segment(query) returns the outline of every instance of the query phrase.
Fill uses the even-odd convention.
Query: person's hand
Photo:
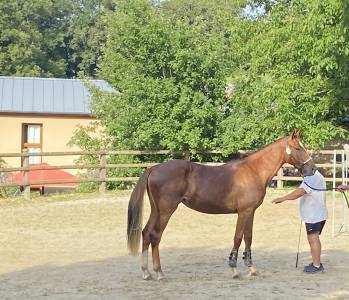
[[[281,203],[285,201],[286,200],[281,197],[275,199],[274,200],[273,198],[272,203],[277,204]]]
[[[341,191],[339,192],[344,192],[348,190],[348,185],[342,184],[340,185],[337,187],[336,186],[336,190]]]

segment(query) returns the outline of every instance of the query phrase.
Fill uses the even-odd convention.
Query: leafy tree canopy
[[[348,77],[348,5],[340,0],[318,1],[247,1],[239,3],[234,1],[206,1],[174,0],[153,3],[145,0],[119,1],[116,6],[116,10],[107,14],[108,38],[101,67],[101,75],[121,92],[117,96],[99,97],[95,104],[96,113],[102,119],[112,138],[114,148],[167,148],[177,150],[189,150],[193,152],[221,148],[226,152],[259,147],[287,134],[294,128],[302,128],[304,139],[310,147],[318,147],[338,136],[343,136],[345,131],[337,122],[339,116],[347,111]],[[247,3],[251,7],[265,7],[263,15],[256,17],[247,17],[244,13]],[[233,90],[230,99],[224,98],[224,85],[231,83]]]
[[[77,77],[79,72],[87,76],[95,76],[97,64],[105,38],[105,31],[102,18],[104,11],[110,7],[109,1],[101,0],[13,0],[0,2],[0,29],[1,33],[0,40],[0,75],[19,76],[66,77],[70,78]]]
[[[116,95],[96,93],[94,109],[104,126],[114,148],[190,150],[192,153],[219,148],[228,153],[240,149],[257,148],[287,134],[294,128],[302,129],[305,142],[312,147],[321,147],[326,142],[347,133],[338,122],[339,117],[348,115],[349,75],[349,0],[317,0],[229,0],[163,0],[14,0],[0,2],[0,75],[58,77],[97,76],[106,80],[120,93]],[[229,82],[232,94],[227,98],[224,89]]]
[[[101,76],[119,90],[120,94],[96,101],[95,108],[97,114],[103,121],[109,132],[114,138],[114,146],[118,148],[149,149],[169,148],[175,150],[189,150],[193,152],[218,147],[216,132],[218,126],[224,117],[224,88],[230,67],[228,27],[234,19],[238,8],[234,5],[226,5],[227,1],[216,1],[214,7],[210,1],[169,1],[157,6],[146,0],[132,0],[130,1],[118,1],[116,11],[107,15],[108,31],[108,39],[101,68]]]
[[[344,136],[345,130],[337,123],[338,117],[348,109],[348,23],[344,17],[348,15],[348,5],[342,1],[333,0],[329,1],[278,1],[264,16],[257,19],[245,19],[237,26],[232,27],[234,41],[233,48],[234,69],[231,79],[235,87],[231,103],[230,115],[222,122],[221,133],[222,147],[227,151],[243,148],[255,148],[264,145],[289,132],[294,128],[302,129],[304,138],[308,145],[315,148],[338,136]]]

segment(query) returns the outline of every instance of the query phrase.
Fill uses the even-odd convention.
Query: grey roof
[[[0,112],[17,113],[33,113],[56,114],[77,114],[90,115],[91,111],[89,105],[91,101],[91,96],[83,81],[78,79],[43,78],[21,77],[14,77],[0,76]],[[115,92],[104,80],[91,80],[89,81],[102,90],[108,92]]]

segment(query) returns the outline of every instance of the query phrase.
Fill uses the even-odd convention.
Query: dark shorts
[[[308,234],[318,233],[320,235],[322,231],[325,224],[326,220],[321,221],[316,223],[305,223],[307,235]]]

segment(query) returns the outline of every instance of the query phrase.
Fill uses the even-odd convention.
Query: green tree
[[[67,30],[64,34],[64,58],[67,64],[66,73],[67,78],[77,77],[81,75],[89,77],[95,77],[97,72],[97,66],[101,57],[103,45],[104,45],[106,37],[106,30],[103,18],[105,11],[113,8],[109,1],[103,0],[71,0],[73,5],[69,26]]]
[[[94,109],[110,136],[110,144],[113,148],[189,150],[193,153],[218,148],[228,153],[241,149],[254,149],[271,142],[297,128],[302,129],[305,142],[312,147],[320,147],[326,142],[338,136],[343,136],[346,132],[338,123],[338,116],[348,114],[347,96],[348,92],[348,1],[330,0],[324,2],[312,1],[247,1],[251,4],[267,2],[265,13],[254,17],[245,17],[243,3],[223,1],[201,1],[179,0],[159,2],[140,0],[121,0],[116,2],[116,9],[107,13],[108,38],[99,76],[105,79],[121,93],[116,95],[96,93]],[[230,99],[224,98],[224,87],[228,82],[233,84],[233,92]]]
[[[44,0],[40,1],[32,0],[25,1],[21,0],[14,0],[12,1],[0,1],[0,30],[1,34],[0,39],[0,65],[1,75],[34,76],[58,76],[63,77],[66,64],[63,58],[54,49],[59,38],[58,32],[63,32],[65,14],[69,11],[69,3],[63,0],[56,2],[49,0]],[[52,33],[51,37],[45,34],[48,28]],[[64,10],[59,9],[58,5],[63,3]],[[52,16],[55,11],[55,17]]]
[[[105,27],[103,21],[104,11],[113,7],[107,0],[28,0],[0,1],[0,65],[0,75],[19,76],[65,77],[71,78],[76,77],[81,73],[86,76],[94,77],[105,39]]]
[[[312,147],[318,147],[337,136],[343,136],[345,131],[337,122],[338,118],[345,110],[347,106],[348,84],[348,24],[344,19],[346,8],[342,1],[332,0],[330,1],[277,1],[267,14],[257,19],[243,19],[239,25],[232,28],[233,36],[240,40],[233,44],[234,69],[231,76],[235,87],[230,108],[230,114],[222,123],[222,147],[228,152],[243,148],[258,148],[289,132],[294,128],[301,128],[306,142]]]
[[[117,1],[117,11],[107,14],[108,38],[101,67],[101,76],[121,92],[115,96],[101,96],[96,99],[94,109],[103,122],[113,139],[113,148],[150,149],[166,148],[176,150],[189,150],[193,152],[218,147],[216,132],[219,123],[223,120],[225,99],[223,95],[229,68],[229,60],[230,44],[228,26],[236,16],[236,6],[227,6],[226,1],[217,1],[214,7],[210,1],[171,1],[156,5],[144,0]],[[187,5],[190,9],[183,9],[183,5]]]

